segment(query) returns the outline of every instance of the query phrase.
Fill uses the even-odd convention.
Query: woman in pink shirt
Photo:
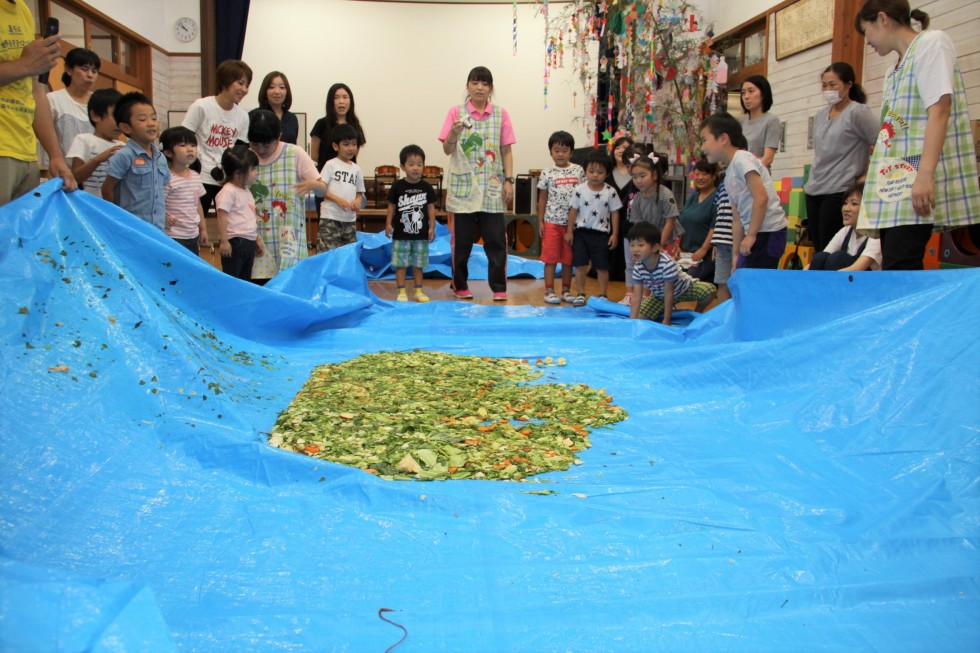
[[[467,97],[464,103],[450,108],[439,136],[445,154],[451,155],[447,196],[447,209],[453,213],[450,223],[453,271],[452,289],[456,297],[471,300],[473,296],[468,287],[468,260],[474,243],[482,237],[488,262],[488,280],[494,301],[506,301],[506,267],[507,247],[503,215],[513,198],[514,188],[512,146],[516,140],[507,110],[490,103],[493,87],[492,73],[481,65],[471,70],[467,80]]]

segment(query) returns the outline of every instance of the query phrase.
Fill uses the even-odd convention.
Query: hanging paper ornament
[[[514,0],[512,6],[512,35],[513,43],[512,56],[515,56],[517,53],[517,23],[518,7],[517,0]]]
[[[609,28],[612,34],[617,35],[621,35],[625,34],[626,28],[626,21],[622,12],[618,11],[612,14],[612,16],[609,22]]]
[[[715,72],[715,82],[720,86],[726,85],[728,77],[728,69],[727,60],[723,57],[721,57]]]

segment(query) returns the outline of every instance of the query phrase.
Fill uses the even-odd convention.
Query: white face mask
[[[838,103],[841,99],[838,91],[834,90],[829,90],[827,91],[823,91],[822,94],[825,101],[830,105],[834,105]]]

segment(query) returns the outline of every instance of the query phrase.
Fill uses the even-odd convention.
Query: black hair
[[[613,141],[610,151],[611,156],[615,159],[615,151],[622,143],[628,143],[630,147],[634,144],[634,140],[630,137],[626,136],[620,136]],[[623,151],[622,161],[625,165],[629,163],[627,156],[629,152],[629,146],[627,149]],[[613,164],[619,164],[614,159]]]
[[[62,73],[61,80],[65,88],[70,87],[71,81],[71,76],[68,70],[80,66],[90,65],[99,71],[101,67],[101,60],[98,54],[90,50],[82,48],[74,48],[65,55],[65,62],[64,66],[66,70]]]
[[[334,126],[330,133],[330,142],[333,144],[338,144],[346,140],[358,140],[358,131],[350,124],[343,123]]]
[[[770,84],[764,76],[760,75],[752,75],[743,80],[743,84],[750,83],[758,88],[762,96],[762,107],[763,113],[767,113],[771,108],[773,104],[773,96]],[[745,113],[749,113],[745,106],[740,93],[740,102]]]
[[[223,152],[221,159],[221,166],[213,169],[211,175],[216,181],[232,182],[238,175],[245,174],[252,169],[258,166],[258,157],[244,141],[236,141],[234,145]]]
[[[279,140],[281,133],[281,122],[274,112],[270,110],[261,109],[251,112],[249,119],[249,125],[247,136],[249,142],[263,144]]]
[[[707,158],[701,157],[695,164],[694,169],[702,172],[711,175],[716,186],[718,183],[719,167],[717,163],[711,163]]]
[[[424,166],[425,160],[425,154],[423,150],[419,145],[412,144],[404,147],[401,151],[399,155],[400,164],[404,166],[410,156],[417,156],[421,157]]]
[[[853,194],[858,194],[859,196],[863,196],[864,189],[865,185],[863,182],[858,182],[853,184],[844,191],[843,196],[844,199]]]
[[[284,74],[278,71],[272,71],[264,77],[259,89],[259,94],[258,101],[260,109],[272,110],[268,98],[268,90],[271,84],[276,77],[281,77],[286,90],[286,95],[284,99],[282,107],[283,111],[287,111],[291,107],[292,101],[291,87],[287,78]]]
[[[228,88],[235,82],[241,79],[246,79],[249,84],[251,84],[253,73],[250,67],[244,62],[240,60],[227,60],[220,63],[216,70],[216,75],[215,77],[218,93]]]
[[[345,119],[346,124],[352,125],[357,130],[358,146],[361,147],[366,144],[364,132],[356,115],[354,96],[349,86],[343,83],[335,83],[328,90],[326,101],[326,120],[321,129],[320,139],[325,141],[329,139],[332,128],[339,124],[335,106],[335,99],[336,93],[340,90],[346,91],[350,99],[349,107]]]
[[[631,226],[627,234],[627,239],[631,242],[635,240],[641,240],[646,242],[651,245],[659,246],[661,241],[662,236],[660,228],[656,224],[641,221],[636,223]]]
[[[629,163],[631,170],[633,166],[640,165],[646,167],[652,172],[656,173],[656,180],[658,185],[663,182],[668,170],[668,162],[666,153],[657,153],[652,146],[640,143],[637,143],[630,147],[624,155],[624,159]]]
[[[130,124],[133,106],[137,104],[146,104],[152,106],[152,101],[145,94],[138,92],[130,92],[121,96],[115,105],[113,113],[117,125]]]
[[[711,115],[702,122],[701,127],[702,130],[706,128],[716,139],[724,134],[728,136],[732,145],[739,149],[747,149],[747,140],[743,132],[740,122],[727,112],[720,112]]]
[[[848,94],[849,99],[863,104],[867,104],[867,95],[861,86],[857,83],[855,72],[852,66],[848,63],[842,61],[833,63],[824,70],[823,75],[829,72],[836,75],[842,83],[850,83],[851,85]]]
[[[583,167],[587,170],[590,165],[599,165],[608,173],[611,169],[611,160],[609,156],[603,149],[598,148],[594,148],[589,151],[585,159],[585,164]]]
[[[96,89],[92,94],[87,105],[89,118],[90,123],[95,127],[95,122],[92,120],[93,116],[100,118],[106,118],[122,96],[120,92],[113,88]]]
[[[470,71],[467,77],[467,83],[472,82],[483,82],[488,84],[493,88],[493,77],[491,72],[486,66],[477,66]]]
[[[575,146],[574,137],[569,133],[565,131],[556,131],[549,137],[548,144],[549,151],[556,145],[564,146],[574,150]]]
[[[865,22],[871,23],[875,21],[879,13],[883,13],[895,22],[902,26],[911,27],[911,20],[919,22],[922,30],[927,29],[930,22],[929,15],[919,9],[911,10],[908,0],[866,0],[855,17],[855,28],[862,36],[866,33],[860,23]]]
[[[197,139],[195,133],[191,130],[182,126],[177,126],[166,129],[160,136],[160,148],[165,152],[168,150],[172,151],[177,145],[198,145]]]
[[[167,151],[172,152],[175,147],[179,145],[198,145],[196,134],[191,130],[182,126],[168,128],[160,135],[160,147],[168,161],[172,158],[167,155]],[[196,172],[201,173],[202,165],[198,157],[188,167]]]

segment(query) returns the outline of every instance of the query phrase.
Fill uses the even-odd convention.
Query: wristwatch
[[[512,177],[505,177],[504,180],[505,184],[507,182],[514,183],[514,178]]]

